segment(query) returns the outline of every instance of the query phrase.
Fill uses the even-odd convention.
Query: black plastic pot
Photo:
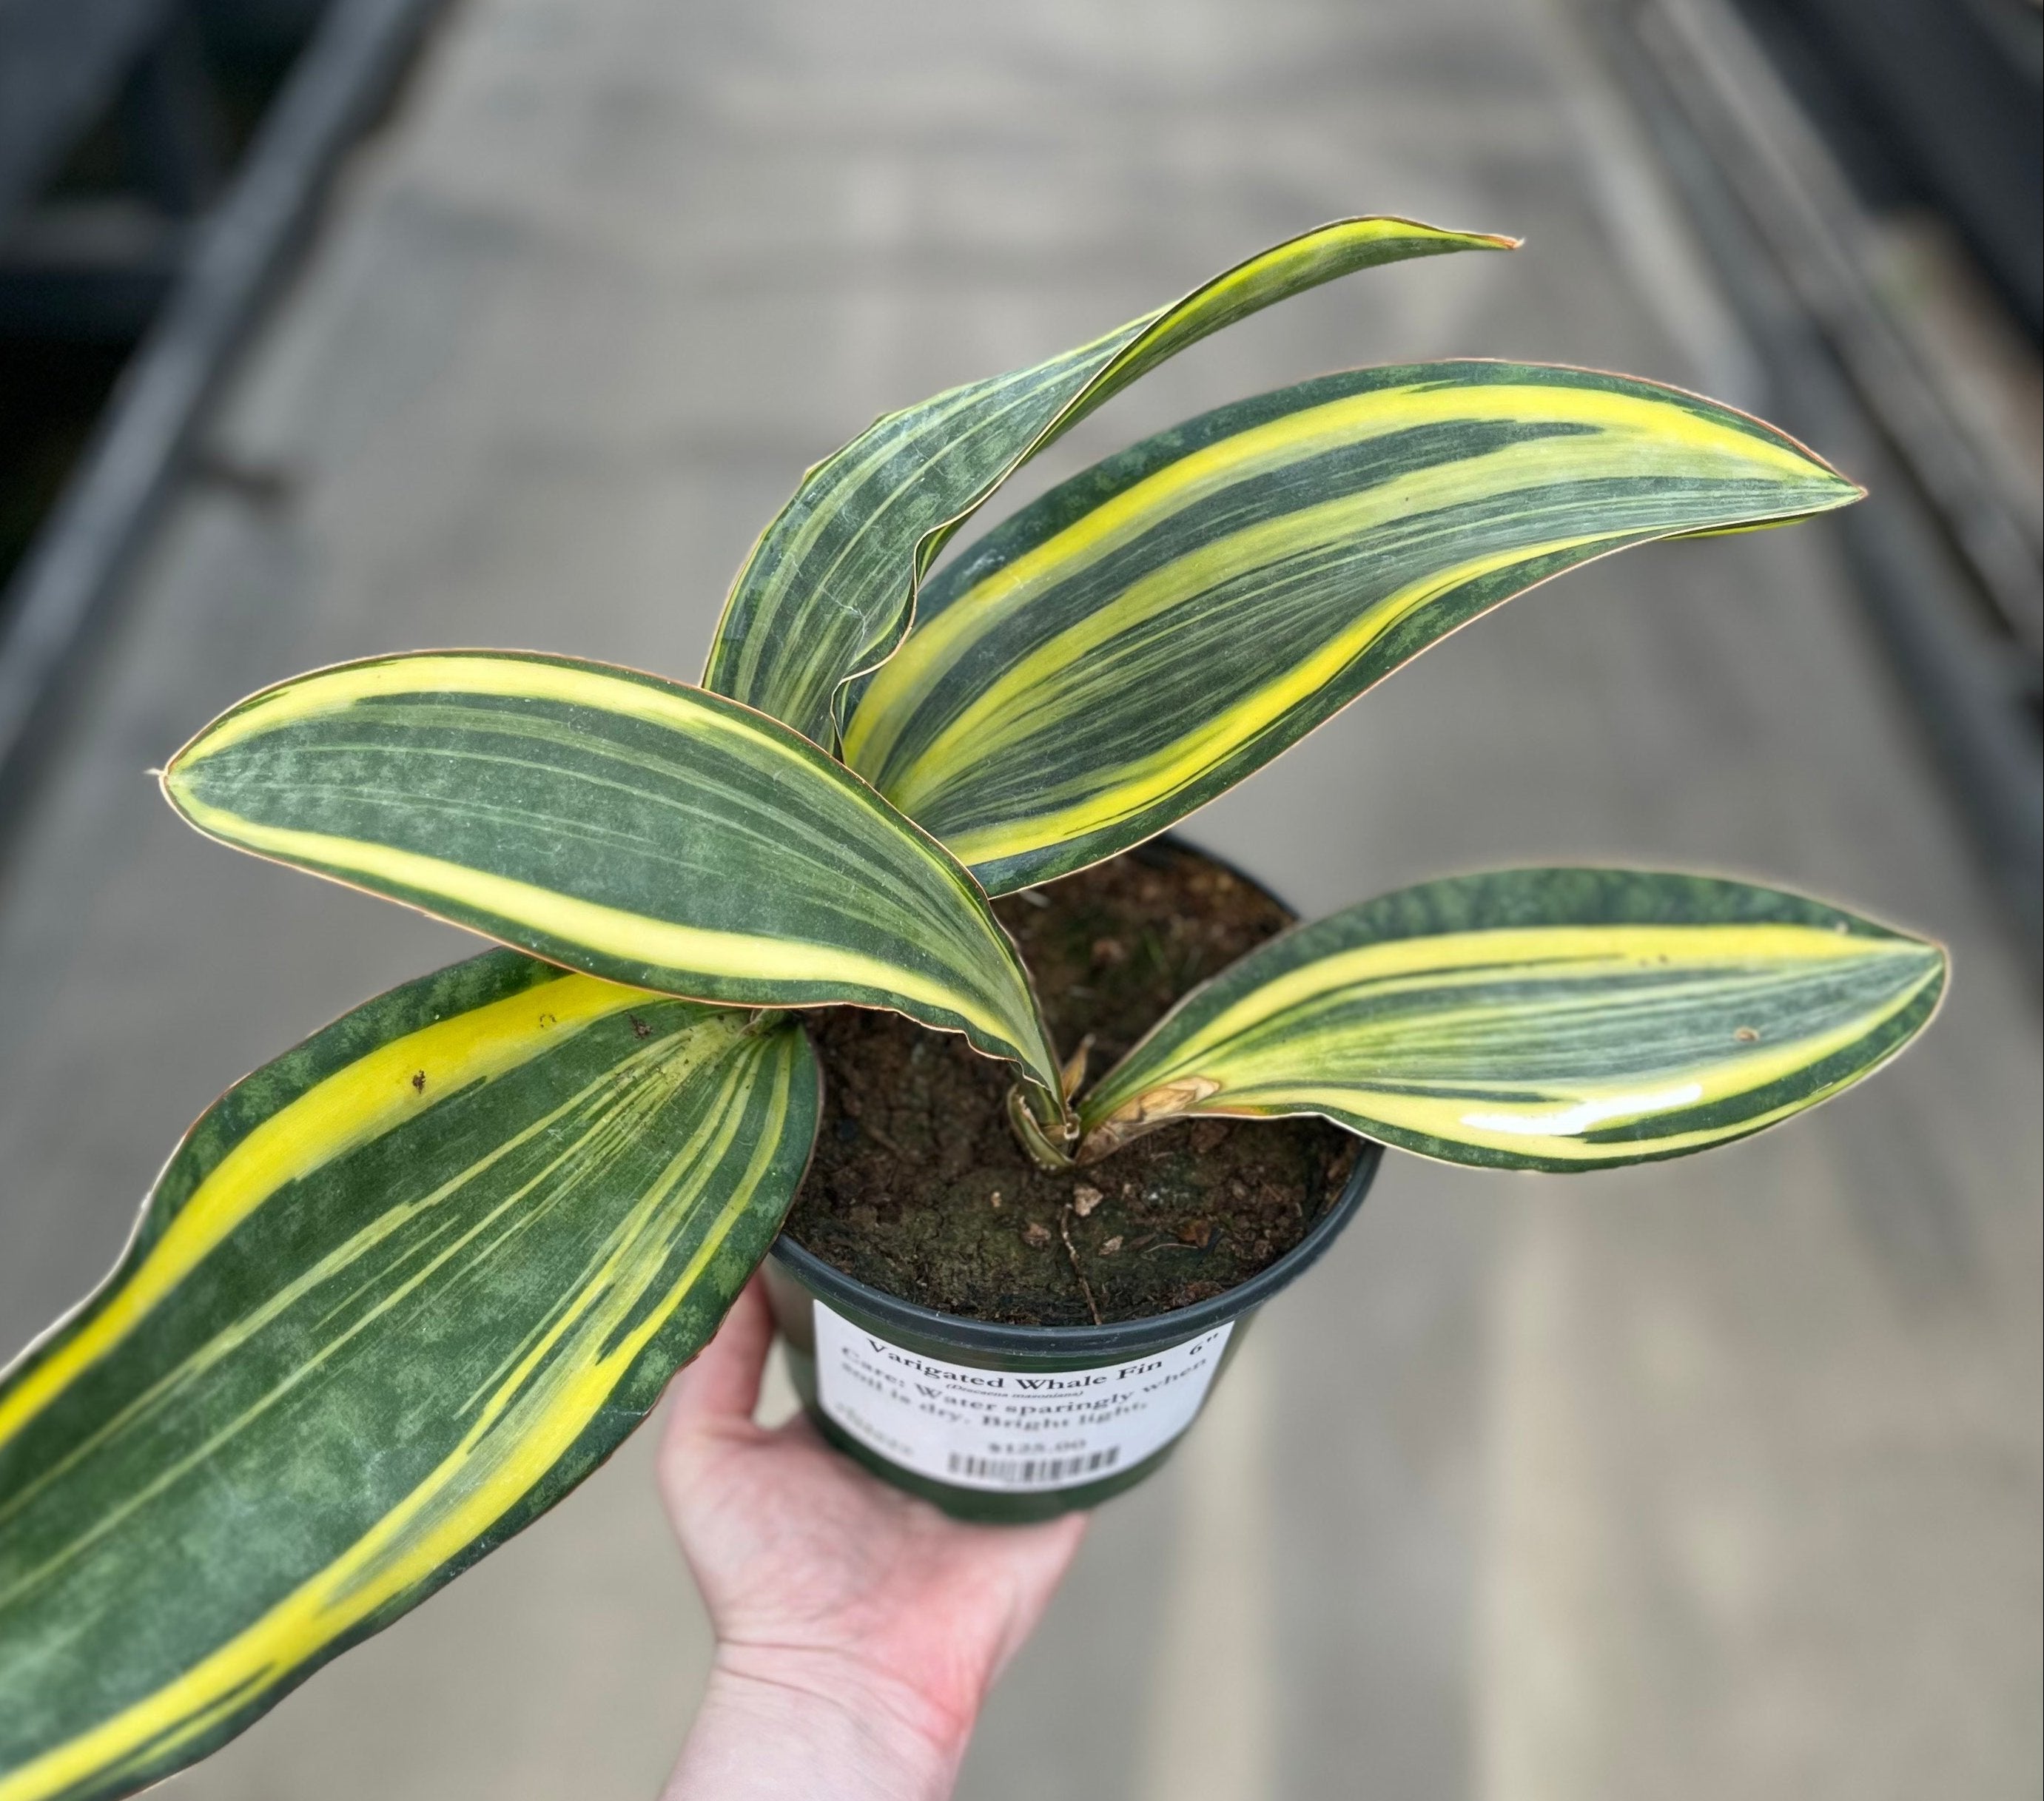
[[[966,1519],[1019,1523],[1093,1506],[1141,1482],[1163,1463],[1203,1405],[1256,1310],[1312,1264],[1360,1208],[1381,1159],[1382,1146],[1367,1142],[1345,1189],[1297,1246],[1264,1270],[1216,1297],[1163,1314],[1097,1327],[1021,1327],[963,1318],[916,1305],[847,1276],[783,1235],[766,1266],[766,1282],[795,1386],[809,1415],[826,1439],[886,1480]],[[880,1448],[901,1406],[882,1394],[822,1402],[817,1373],[820,1325],[828,1381],[870,1370],[865,1380],[900,1384],[916,1405],[957,1412],[976,1400],[978,1421],[998,1413],[1004,1424],[951,1423],[922,1414],[936,1429],[897,1455]],[[1128,1405],[1139,1400],[1166,1434],[1153,1450],[1107,1455],[1145,1442],[1126,1415],[1103,1431],[1070,1420],[1060,1427],[1057,1408]],[[1177,1388],[1160,1419],[1158,1397],[1144,1389],[1161,1381]],[[1036,1409],[1020,1430],[1012,1426],[1017,1407]],[[867,1435],[858,1436],[838,1415],[862,1420]],[[1102,1474],[1092,1474],[1086,1461],[1105,1456]]]
[[[1166,1313],[1097,1326],[1028,1327],[983,1321],[926,1308],[849,1277],[783,1234],[764,1269],[794,1384],[810,1417],[827,1440],[886,1480],[963,1519],[1020,1523],[1093,1506],[1137,1484],[1161,1466],[1201,1410],[1258,1308],[1312,1265],[1359,1209],[1381,1162],[1382,1146],[1363,1140],[1355,1168],[1340,1194],[1297,1245],[1266,1269],[1217,1296]]]

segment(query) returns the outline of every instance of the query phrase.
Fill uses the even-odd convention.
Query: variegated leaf
[[[1373,217],[1339,221],[1274,247],[1208,282],[1180,301],[1039,365],[966,385],[882,419],[807,474],[796,494],[762,536],[736,581],[711,653],[703,684],[770,712],[827,747],[835,743],[834,698],[845,680],[882,660],[898,640],[913,611],[915,583],[951,534],[1016,467],[1094,408],[1177,351],[1270,304],[1348,273],[1391,262],[1461,250],[1512,248],[1513,240],[1443,230],[1400,218]]]
[[[393,897],[559,963],[612,980],[722,1004],[781,1006],[844,1002],[893,1008],[1020,1064],[1053,1096],[1058,1070],[1026,973],[980,890],[947,854],[812,743],[764,715],[704,691],[608,666],[528,654],[428,653],[345,665],[280,685],[231,708],[176,755],[163,778],[169,800],[195,827],[224,842]]]
[[[1526,870],[1436,881],[1389,894],[1272,939],[1186,998],[1084,1100],[1084,1160],[1105,1155],[1140,1133],[1183,1116],[1320,1114],[1368,1136],[1436,1158],[1494,1167],[1571,1170],[1677,1156],[1748,1135],[1830,1097],[1894,1057],[1928,1021],[1943,989],[1946,961],[1938,947],[1794,894],[1711,878],[1615,870]]]
[[[134,1241],[105,1285],[0,1381],[0,1801],[75,1800],[125,1793],[205,1755],[348,1645],[383,1627],[565,1496],[637,1425],[673,1371],[705,1341],[772,1239],[806,1165],[817,1113],[818,1075],[800,1028],[621,988],[497,950],[373,1000],[233,1088],[195,1124],[156,1185]]]
[[[1263,765],[1376,682],[1477,615],[1567,568],[1646,540],[1777,521],[1845,505],[1859,490],[1782,433],[1721,405],[1640,380],[1568,369],[1493,363],[1453,363],[1333,375],[1224,408],[1111,459],[1043,497],[932,579],[911,635],[865,688],[844,734],[846,760],[951,850],[994,894],[1032,885],[1101,859],[1155,833]]]

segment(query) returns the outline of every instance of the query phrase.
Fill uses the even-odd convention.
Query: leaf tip
[[[189,816],[181,791],[184,785],[183,773],[180,767],[182,755],[172,757],[163,766],[149,770],[166,802],[182,816]]]

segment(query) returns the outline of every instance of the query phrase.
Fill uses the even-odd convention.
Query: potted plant
[[[254,695],[201,731],[161,772],[170,803],[203,833],[468,926],[502,946],[369,1001],[230,1089],[176,1148],[114,1273],[0,1381],[0,1801],[123,1793],[204,1755],[342,1649],[387,1624],[563,1496],[631,1431],[770,1251],[816,1156],[772,1285],[809,1401],[839,1443],[946,1505],[1011,1516],[1090,1502],[1148,1472],[1198,1408],[1239,1317],[1293,1276],[1353,1212],[1385,1146],[1498,1169],[1581,1169],[1689,1153],[1762,1129],[1840,1090],[1896,1054],[1928,1020],[1945,981],[1938,948],[1812,900],[1706,877],[1601,870],[1524,870],[1423,884],[1298,927],[1252,881],[1157,836],[1451,630],[1554,574],[1637,542],[1771,525],[1851,501],[1855,486],[1773,428],[1695,395],[1608,373],[1477,361],[1346,372],[1239,402],[1136,445],[1058,487],[932,577],[938,552],[1012,469],[1120,387],[1189,343],[1285,295],[1372,264],[1510,242],[1371,217],[1305,233],[1080,350],[889,415],[809,473],[737,577],[701,686],[555,655],[432,651],[322,670]]]

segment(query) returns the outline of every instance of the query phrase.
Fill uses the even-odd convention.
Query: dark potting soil
[[[786,1225],[796,1241],[843,1271],[882,1290],[963,1316],[1020,1324],[1074,1325],[1139,1318],[1210,1299],[1262,1269],[1292,1247],[1339,1194],[1356,1159],[1357,1140],[1324,1121],[1195,1121],[1162,1127],[1103,1162],[1073,1172],[1046,1172],[1025,1159],[1004,1115],[1010,1067],[974,1054],[958,1035],[935,1033],[889,1013],[846,1008],[816,1011],[808,1021],[826,1077],[824,1112],[813,1165]],[[1158,843],[994,905],[1036,980],[1055,1041],[1066,1055],[1091,1031],[1093,1074],[1102,1074],[1182,993],[1292,922],[1287,912],[1249,884],[1194,852]]]

